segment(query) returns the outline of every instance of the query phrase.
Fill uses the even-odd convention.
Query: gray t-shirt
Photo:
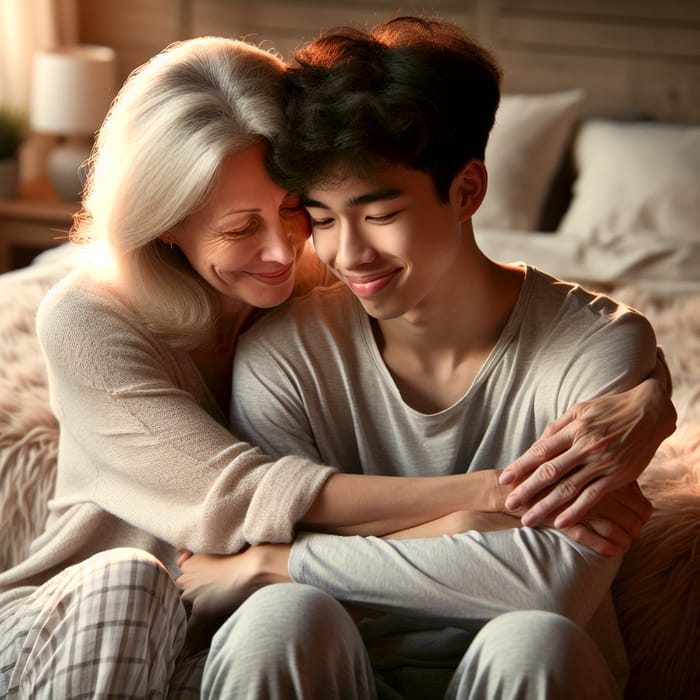
[[[318,290],[275,311],[241,338],[235,359],[232,422],[239,434],[273,455],[299,454],[351,472],[404,475],[441,475],[485,468],[503,468],[531,445],[548,423],[579,401],[633,386],[650,373],[656,362],[655,335],[644,316],[610,299],[556,279],[529,267],[519,296],[503,332],[465,394],[449,408],[432,414],[420,413],[405,403],[379,352],[369,318],[353,295],[342,285]],[[565,615],[592,631],[618,678],[625,676],[624,656],[608,590],[621,560],[601,557],[552,529],[522,529],[400,541],[315,534],[300,534],[292,549],[289,568],[293,580],[316,585],[345,601],[374,606],[390,612],[465,630],[465,643],[484,620],[513,609],[548,609]]]
[[[484,468],[502,468],[518,456],[539,436],[548,423],[578,401],[636,385],[653,369],[656,357],[654,333],[644,316],[608,298],[562,282],[529,267],[520,296],[499,339],[468,390],[453,406],[434,414],[419,413],[404,402],[376,346],[368,316],[351,293],[342,285],[318,290],[275,311],[241,338],[235,361],[232,423],[241,435],[275,455],[301,454],[350,472],[401,475],[440,475]]]

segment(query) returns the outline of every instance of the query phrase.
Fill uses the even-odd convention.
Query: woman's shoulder
[[[68,319],[74,316],[89,321],[93,315],[100,316],[106,314],[120,316],[135,316],[126,304],[122,301],[114,283],[105,278],[96,277],[90,270],[79,269],[71,272],[64,277],[53,286],[44,297],[39,307],[38,315],[44,320],[51,318]]]
[[[114,347],[137,343],[140,336],[150,335],[144,325],[120,298],[110,283],[96,278],[88,271],[76,270],[57,283],[44,297],[37,312],[36,323],[37,335],[46,355],[54,361],[59,361],[59,357],[74,357],[84,355],[111,353]]]

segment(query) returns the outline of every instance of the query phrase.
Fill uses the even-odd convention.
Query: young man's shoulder
[[[581,314],[585,320],[592,321],[597,317],[603,324],[627,315],[644,320],[646,319],[640,312],[604,292],[587,288],[578,283],[560,279],[531,266],[528,270],[527,304],[532,308],[536,309],[543,308],[545,313],[550,314],[559,309],[561,314],[568,315]]]
[[[594,357],[602,352],[607,358],[613,351],[640,353],[655,353],[656,343],[655,333],[649,321],[642,313],[604,293],[586,288],[576,283],[563,281],[531,267],[528,271],[528,284],[521,296],[520,341],[546,350],[545,354],[569,353],[578,357]]]

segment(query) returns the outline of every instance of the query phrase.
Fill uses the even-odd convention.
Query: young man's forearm
[[[563,614],[580,624],[586,624],[607,592],[619,565],[619,559],[600,557],[575,545],[567,538],[553,530],[512,529],[504,531],[482,533],[472,532],[450,537],[402,540],[311,534],[302,534],[293,545],[267,545],[257,548],[259,581],[263,584],[287,580],[313,585],[326,591],[341,601],[393,613],[435,619],[447,624],[464,624],[470,620],[487,618],[515,609],[543,609]]]

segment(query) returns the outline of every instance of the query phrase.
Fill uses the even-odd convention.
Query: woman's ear
[[[455,176],[450,187],[450,201],[456,204],[459,208],[462,221],[471,218],[478,209],[486,194],[488,175],[483,161],[476,158],[470,158],[462,167]]]

